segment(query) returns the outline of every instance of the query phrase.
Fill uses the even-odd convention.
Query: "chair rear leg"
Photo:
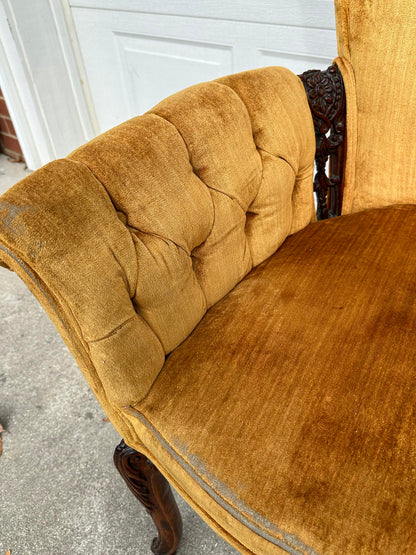
[[[114,464],[132,492],[138,498],[152,518],[158,530],[158,537],[154,538],[151,547],[152,552],[156,555],[174,555],[182,535],[182,520],[175,500],[168,482],[156,467],[142,454],[130,447],[122,440],[115,450],[114,455]]]

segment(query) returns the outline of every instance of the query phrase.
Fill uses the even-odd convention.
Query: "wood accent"
[[[326,71],[314,70],[305,71],[300,77],[306,92],[314,123],[316,142],[316,152],[315,156],[316,172],[314,179],[314,190],[317,196],[317,214],[318,220],[334,217],[341,215],[343,192],[343,171],[345,159],[346,138],[346,99],[342,76],[340,70],[336,65],[331,65]],[[326,168],[329,156],[329,178],[326,174]]]
[[[142,454],[130,447],[122,440],[115,450],[114,455],[114,464],[132,492],[140,501],[152,518],[158,531],[158,537],[154,538],[151,547],[152,552],[156,555],[174,555],[182,535],[182,521],[180,513],[168,482],[156,467]]]

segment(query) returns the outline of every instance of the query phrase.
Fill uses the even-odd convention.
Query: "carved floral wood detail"
[[[346,118],[346,104],[345,93],[342,76],[338,67],[334,65],[324,71],[316,70],[310,70],[305,72],[300,76],[306,92],[311,110],[315,129],[316,147],[315,161],[316,165],[316,173],[314,179],[314,190],[317,195],[317,215],[319,220],[340,215],[342,206],[343,178],[343,168],[345,156]],[[328,157],[330,160],[329,177],[325,174]]]
[[[151,550],[156,555],[174,555],[182,534],[182,521],[179,511],[168,482],[156,467],[142,454],[130,447],[122,440],[115,450],[114,455],[114,463],[117,469],[134,495],[140,500],[152,518],[158,530],[158,536],[152,541]]]

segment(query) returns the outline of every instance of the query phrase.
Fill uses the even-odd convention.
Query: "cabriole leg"
[[[153,540],[151,547],[152,552],[156,555],[174,555],[179,543],[182,533],[182,520],[169,484],[157,468],[143,455],[127,445],[123,439],[114,451],[114,464],[132,492],[142,503],[152,518],[158,530],[158,537]]]

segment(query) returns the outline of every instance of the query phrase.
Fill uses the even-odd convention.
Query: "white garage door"
[[[270,65],[283,65],[298,73],[311,69],[328,67],[336,55],[335,16],[332,0],[217,0],[71,0],[70,5],[99,124],[102,131],[147,110],[160,100],[176,91],[195,83],[252,68]]]

